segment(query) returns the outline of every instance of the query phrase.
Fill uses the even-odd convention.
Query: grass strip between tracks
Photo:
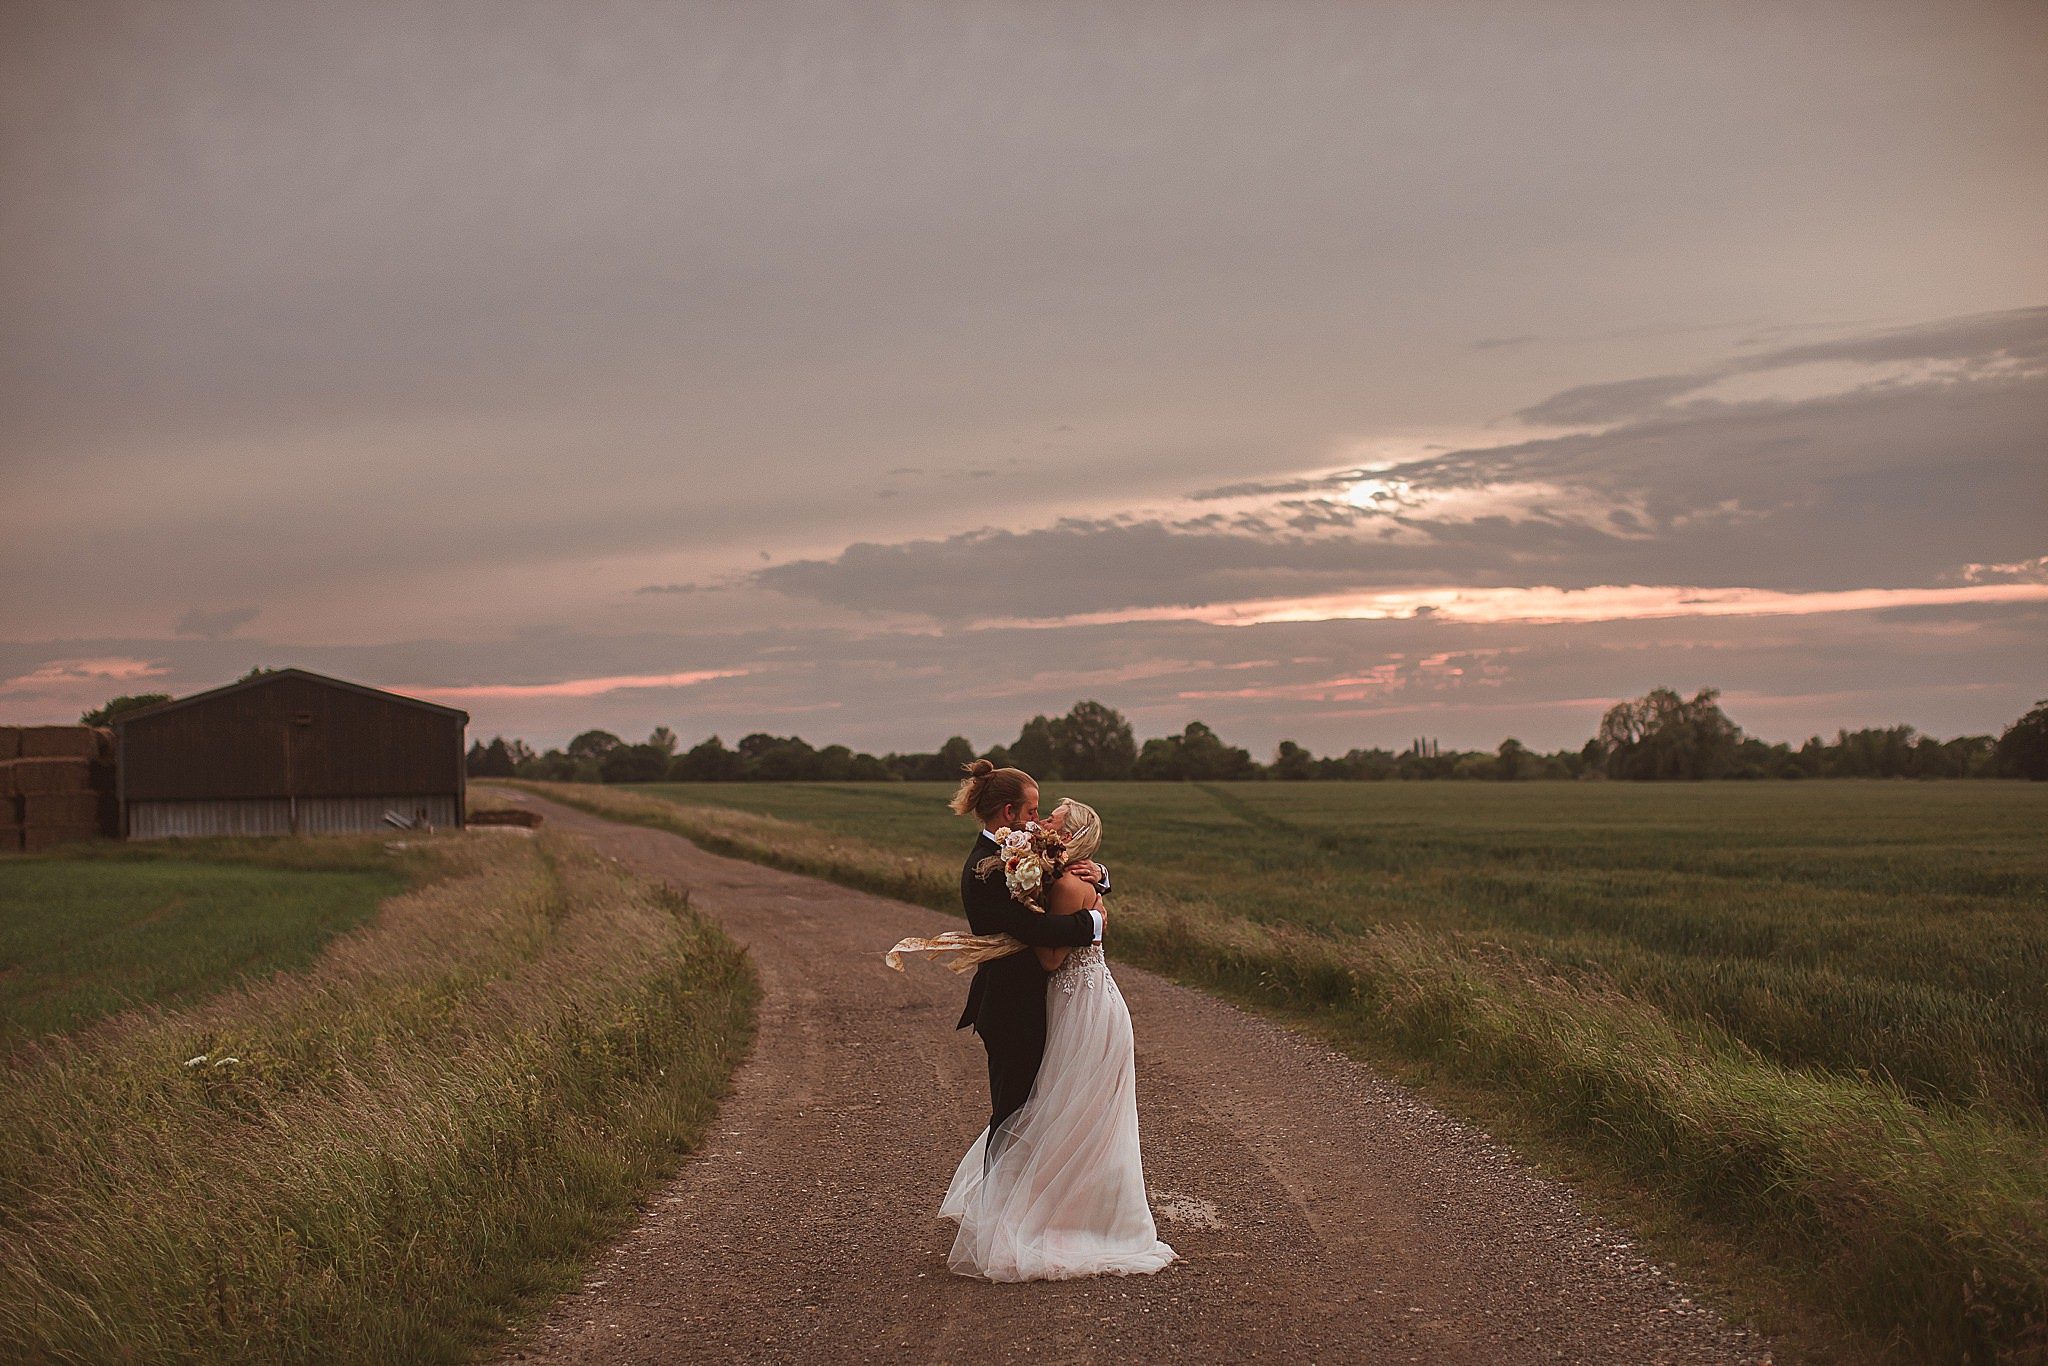
[[[1114,915],[1118,955],[1186,982],[1305,1019],[1340,1040],[1425,1063],[1436,1073],[1497,1096],[1524,1120],[1742,1250],[1742,1260],[1769,1271],[1810,1314],[1909,1360],[2013,1359],[2048,1348],[2048,1164],[2039,1130],[1959,1107],[1918,1104],[1883,1082],[1785,1068],[1713,1029],[1675,1023],[1653,1006],[1579,977],[1569,979],[1500,945],[1392,924],[1341,937],[1233,917],[1216,903],[1119,887]],[[678,833],[709,849],[957,914],[959,868],[948,859],[885,849],[775,817],[583,785],[513,783],[594,815]]]
[[[629,873],[573,840],[476,832],[410,840],[394,853],[419,879],[299,972],[282,972],[180,1008],[130,1010],[78,1035],[31,1043],[9,1059],[0,1115],[0,1357],[9,1360],[466,1361],[515,1315],[574,1285],[584,1259],[623,1224],[633,1204],[697,1142],[751,1037],[756,985],[742,951],[688,909],[686,896]]]

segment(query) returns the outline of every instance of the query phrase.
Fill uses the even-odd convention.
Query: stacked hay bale
[[[118,813],[114,793],[113,732],[107,728],[51,725],[43,726],[0,726],[0,852],[44,849],[57,844],[118,833]]]

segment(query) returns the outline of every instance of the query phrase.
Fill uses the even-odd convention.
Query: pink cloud
[[[125,684],[168,674],[169,670],[151,661],[125,657],[69,658],[48,661],[28,673],[0,681],[0,694],[47,694],[68,692],[84,688],[102,689],[111,684]]]
[[[527,699],[584,698],[629,689],[682,688],[717,679],[745,676],[748,670],[702,670],[667,674],[611,676],[567,680],[541,684],[493,684],[447,687],[418,687],[403,689],[410,695],[426,697],[468,699]]]
[[[1191,621],[1227,627],[1340,620],[1398,620],[1425,617],[1463,623],[1562,623],[1694,617],[1801,615],[1863,611],[1910,606],[2048,601],[2048,583],[1996,583],[1934,588],[1874,588],[1799,593],[1739,587],[1722,588],[1652,585],[1606,585],[1573,590],[1548,586],[1485,588],[1425,588],[1345,593],[1184,607],[1141,608],[1048,620],[995,619],[982,625],[1013,627],[1122,624],[1143,621]]]

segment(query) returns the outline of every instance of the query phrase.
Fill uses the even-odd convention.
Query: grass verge
[[[1337,934],[1235,917],[1211,899],[1121,890],[1115,923],[1120,955],[1188,982],[1313,1022],[1319,1031],[1374,1054],[1391,1053],[1502,1099],[1534,1128],[1611,1173],[1637,1183],[1780,1279],[1806,1311],[1900,1360],[2031,1360],[2048,1351],[2048,1163],[2041,1129],[1984,1107],[1918,1102],[1887,1081],[1787,1066],[1711,1025],[1677,1019],[1582,972],[1566,978],[1536,957],[1481,936],[1432,933],[1393,923]],[[948,911],[957,910],[957,866],[945,856],[897,851],[775,817],[580,785],[518,784],[597,815],[681,833],[708,848]]]
[[[183,1008],[131,1010],[78,1037],[32,1042],[9,1059],[0,1116],[0,1359],[249,1361],[466,1360],[516,1313],[573,1284],[582,1258],[623,1222],[634,1200],[696,1143],[751,1035],[756,986],[742,953],[664,886],[631,875],[568,840],[471,833],[415,840],[402,856],[432,861],[432,880],[387,902],[375,920],[335,939],[305,972],[275,974]]]

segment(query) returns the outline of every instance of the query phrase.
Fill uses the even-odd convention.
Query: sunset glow
[[[1791,594],[1761,589],[1626,585],[1567,590],[1553,587],[1387,590],[1202,606],[1143,609],[1051,619],[1012,618],[985,622],[984,626],[1029,627],[1096,625],[1150,621],[1185,621],[1232,627],[1352,620],[1366,621],[1426,618],[1445,622],[1546,624],[1602,622],[1687,617],[1775,616],[1855,612],[1914,606],[2048,602],[2048,583],[2010,583],[1936,588],[1877,588]]]
[[[66,695],[81,688],[94,689],[133,685],[171,672],[160,665],[144,659],[114,657],[110,658],[72,658],[51,660],[26,673],[0,681],[0,694],[28,694],[61,693]]]
[[[628,689],[667,689],[687,687],[713,680],[746,676],[746,670],[704,670],[652,675],[631,675],[573,679],[541,684],[494,684],[453,687],[413,687],[404,690],[414,695],[444,699],[514,699],[585,698]]]

